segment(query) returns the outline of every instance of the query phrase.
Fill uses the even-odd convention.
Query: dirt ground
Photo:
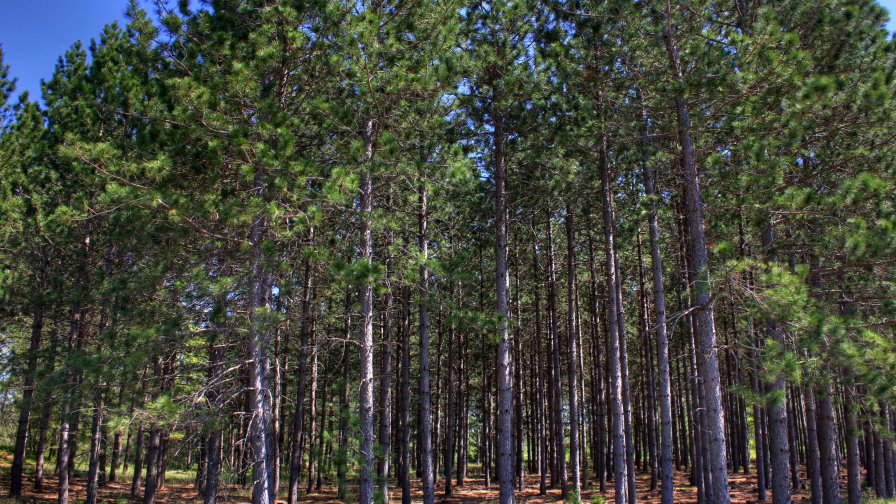
[[[498,494],[496,485],[486,488],[483,479],[467,478],[463,487],[455,487],[452,498],[444,497],[442,481],[438,481],[436,502],[448,504],[497,502]],[[731,474],[729,480],[733,503],[744,504],[757,502],[755,475]],[[169,484],[158,492],[158,504],[168,504],[191,502],[201,502],[191,485]],[[538,496],[538,476],[526,476],[526,486],[517,494],[519,503],[537,504],[560,501],[560,489],[550,490],[546,496]],[[27,474],[23,499],[17,502],[36,503],[55,502],[57,479],[46,478],[44,492],[33,491],[33,478]],[[99,491],[100,500],[105,503],[138,503],[143,501],[129,498],[129,483],[109,483]],[[679,472],[676,476],[675,503],[697,504],[696,489],[688,485],[687,473]],[[351,486],[348,498],[344,501],[337,500],[335,488],[324,488],[322,492],[301,496],[300,503],[351,503],[355,488]],[[638,502],[651,504],[660,502],[659,490],[649,491],[650,476],[638,475]],[[229,503],[249,503],[247,491],[233,486],[225,486],[219,494],[219,501]],[[85,496],[85,488],[81,479],[77,479],[71,487],[71,502],[82,502]],[[593,481],[588,481],[583,487],[583,503],[601,502],[596,496],[600,494],[592,488]],[[1,468],[0,484],[5,495],[9,482],[9,466]],[[793,501],[797,503],[809,502],[808,492],[804,489],[795,494]],[[608,483],[603,502],[609,503],[613,501],[614,492],[612,484]],[[413,502],[421,502],[422,496],[418,481],[414,481],[416,485],[413,489]],[[392,498],[400,497],[400,491],[392,487]],[[0,498],[0,504],[14,500]],[[770,491],[767,502],[771,501]]]

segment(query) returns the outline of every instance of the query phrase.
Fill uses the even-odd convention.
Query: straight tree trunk
[[[756,448],[757,499],[762,502],[766,500],[766,480],[765,476],[766,472],[765,463],[767,457],[765,453],[763,440],[764,434],[763,435],[765,421],[762,409],[758,404],[754,403],[753,407],[754,435],[754,441]],[[754,394],[760,394],[759,369],[753,369],[751,374],[752,382],[752,390]],[[752,355],[752,359],[755,363],[757,358],[756,351],[760,343],[759,338],[757,338],[751,351]],[[750,334],[753,335],[753,325],[750,321]]]
[[[570,465],[573,499],[581,499],[580,463],[578,396],[579,391],[577,369],[579,359],[576,330],[577,324],[576,295],[576,273],[574,216],[572,206],[568,205],[566,210],[567,258],[568,288],[568,350],[567,354],[568,372],[570,428]]]
[[[835,421],[831,386],[827,384],[820,387],[817,392],[816,399],[817,446],[819,451],[819,462],[820,478],[822,485],[822,504],[840,504],[839,474],[839,464],[840,458],[837,452],[837,437],[835,429]]]
[[[300,331],[300,342],[298,368],[296,388],[296,403],[293,421],[292,446],[290,465],[290,473],[288,493],[288,504],[296,504],[298,500],[299,489],[303,458],[302,448],[304,439],[304,405],[305,401],[309,332],[311,313],[311,305],[313,298],[313,274],[311,260],[306,257],[303,285],[302,316]],[[313,227],[309,232],[309,241],[313,243]]]
[[[346,484],[348,463],[349,395],[350,362],[348,350],[351,339],[351,292],[346,292],[343,336],[344,340],[341,361],[342,374],[339,392],[339,419],[338,450],[336,458],[337,470],[337,495],[339,499],[346,499]]]
[[[22,396],[16,434],[13,460],[11,470],[10,497],[20,497],[22,490],[22,482],[28,433],[32,407],[32,400],[34,393],[38,359],[38,354],[41,344],[43,329],[44,312],[43,303],[35,303],[31,329],[31,336],[26,369],[24,379]]]
[[[806,446],[806,462],[807,474],[810,481],[811,500],[812,504],[822,504],[822,491],[821,472],[819,460],[818,431],[816,423],[816,408],[815,395],[813,391],[810,387],[805,387],[804,392],[807,441]]]
[[[552,226],[553,228],[552,216],[548,212],[547,219],[548,292],[549,324],[549,337],[551,348],[553,376],[552,385],[552,395],[553,427],[556,479],[561,488],[561,496],[565,499],[567,495],[567,475],[566,471],[564,434],[562,407],[561,348],[558,324],[557,301],[553,239]]]
[[[704,436],[709,448],[709,459],[704,462],[708,464],[712,482],[707,496],[715,504],[728,504],[730,500],[726,460],[726,442],[724,434],[724,413],[721,400],[720,378],[714,322],[714,309],[711,301],[707,251],[704,226],[704,220],[694,143],[691,131],[690,115],[683,91],[679,91],[674,99],[678,123],[678,138],[681,146],[682,164],[684,171],[686,212],[691,264],[696,279],[695,298],[698,340],[704,363],[703,383],[704,395],[703,409],[707,428]],[[667,10],[664,34],[669,61],[680,88],[684,87],[684,77],[670,14]],[[789,502],[789,491],[786,496]]]
[[[319,456],[315,447],[315,438],[317,430],[317,401],[318,379],[318,359],[317,338],[315,326],[316,317],[312,314],[311,319],[311,330],[310,347],[312,352],[311,359],[311,387],[309,399],[309,422],[308,435],[303,437],[307,438],[308,446],[308,481],[306,487],[306,494],[311,492],[314,479],[314,468],[315,458]],[[304,441],[301,448],[304,454]]]
[[[449,497],[452,495],[452,474],[455,446],[455,432],[457,428],[457,419],[455,411],[455,386],[454,382],[455,352],[454,348],[455,330],[455,324],[453,319],[449,322],[448,337],[448,354],[446,388],[447,388],[446,422],[445,446],[443,451],[444,459],[443,466],[445,482],[444,494]],[[452,279],[450,290],[449,298],[453,303],[454,299],[454,282]]]
[[[271,416],[270,358],[269,354],[270,340],[269,332],[265,327],[263,311],[267,308],[268,297],[270,286],[263,262],[262,249],[265,238],[266,218],[260,213],[253,220],[250,230],[250,285],[249,324],[250,329],[248,350],[251,363],[251,389],[252,397],[249,430],[252,449],[251,460],[253,479],[252,504],[273,504],[276,492],[274,486],[274,464],[272,459]],[[259,169],[254,176],[254,189],[257,194],[265,193],[264,173]]]
[[[161,428],[157,425],[153,424],[150,429],[147,455],[146,462],[146,475],[143,500],[143,504],[154,504],[156,501],[155,497],[159,482],[159,460],[161,457]]]
[[[410,455],[409,451],[410,437],[409,413],[410,403],[410,290],[405,286],[402,290],[402,324],[401,367],[401,384],[399,413],[400,421],[400,451],[399,480],[402,487],[402,504],[411,504],[410,481]],[[459,477],[459,485],[463,479]]]
[[[373,353],[374,349],[373,332],[373,287],[369,281],[360,286],[361,322],[360,362],[361,380],[359,401],[361,433],[360,446],[361,464],[359,474],[359,503],[364,504],[371,504],[373,500],[373,477],[375,473],[374,459],[373,370]],[[372,186],[370,173],[367,169],[362,173],[360,191],[361,219],[361,259],[369,265],[373,259],[373,250],[371,225],[372,213]],[[363,136],[365,151],[365,163],[369,163],[373,157],[373,119],[367,119]]]
[[[427,263],[428,257],[428,213],[427,202],[428,197],[425,176],[420,185],[419,196],[419,207],[418,247],[423,262],[420,267],[420,303],[419,307],[420,325],[420,376],[419,380],[420,392],[420,423],[423,500],[424,504],[433,504],[435,499],[434,491],[432,430],[433,426],[431,389],[430,382],[430,335],[429,298],[429,271]]]
[[[95,392],[93,419],[91,433],[91,440],[89,458],[86,495],[86,504],[96,504],[97,500],[97,489],[99,482],[99,474],[100,470],[99,463],[102,435],[101,427],[103,426],[104,404],[103,400],[104,394],[104,386],[101,382]]]
[[[607,285],[607,314],[609,332],[608,347],[608,362],[610,381],[611,427],[615,493],[615,504],[624,504],[628,503],[628,468],[626,458],[627,449],[626,445],[623,397],[623,377],[621,368],[620,339],[616,290],[618,281],[615,260],[615,223],[613,217],[613,192],[611,184],[607,146],[607,133],[603,131],[600,140],[600,162],[602,182],[602,193]],[[598,94],[598,112],[603,115],[602,94]]]
[[[117,473],[120,462],[122,450],[122,445],[121,430],[116,428],[113,438],[113,442],[108,481],[114,483],[117,479]],[[124,404],[126,385],[122,383],[119,389],[118,399],[117,403],[119,408]]]
[[[502,115],[493,111],[494,169],[496,204],[495,216],[496,222],[496,301],[499,320],[497,356],[498,421],[499,481],[499,503],[504,504],[512,504],[516,502],[513,483],[514,461],[513,420],[513,403],[514,397],[512,375],[513,364],[509,328],[509,281],[507,255],[507,223],[506,178],[504,159],[504,128]],[[500,86],[497,80],[498,71],[494,66],[492,70],[493,100],[493,108],[497,108],[497,103],[501,100]]]
[[[45,454],[46,456],[50,414],[50,403],[43,405],[39,425],[38,444],[37,442],[36,455],[34,489],[39,492],[43,490],[44,478]]]
[[[769,443],[771,459],[773,504],[787,504],[791,503],[790,452],[791,448],[788,441],[787,395],[784,377],[779,374],[769,386],[768,415]],[[770,261],[776,261],[774,249],[774,230],[770,219],[762,233],[762,244]],[[783,349],[784,341],[784,330],[776,321],[768,319],[766,323],[766,331],[768,338],[774,341]]]
[[[383,346],[381,360],[379,400],[380,418],[379,442],[381,453],[378,462],[377,470],[379,489],[384,502],[389,502],[389,487],[392,421],[392,392],[393,370],[392,359],[394,348],[392,337],[392,307],[393,303],[392,284],[392,258],[386,258],[386,289],[383,299],[382,326],[382,342]],[[392,231],[388,230],[387,237],[386,250],[390,249],[394,241]],[[450,486],[450,476],[447,481]],[[448,362],[453,362],[450,357]]]
[[[644,162],[644,182],[647,195],[652,198],[648,214],[652,276],[654,292],[654,302],[658,365],[661,445],[660,461],[661,499],[662,504],[673,503],[672,438],[672,409],[668,340],[666,329],[665,293],[661,255],[656,199],[658,195],[652,169]],[[646,146],[647,122],[645,116],[642,144]]]
[[[547,486],[546,481],[548,466],[548,452],[546,427],[546,397],[545,358],[544,345],[542,339],[542,328],[540,296],[540,285],[536,284],[533,290],[535,317],[535,337],[538,386],[536,392],[537,427],[538,435],[539,483],[539,495],[546,495]],[[532,247],[533,257],[533,277],[539,278],[537,235],[533,237]],[[533,229],[535,229],[535,224],[533,220]]]
[[[852,390],[848,387],[845,394],[845,424],[847,447],[847,482],[848,504],[860,504],[862,500],[861,497],[861,470],[859,462],[859,448],[858,435],[859,429],[856,417],[856,413],[852,403]]]

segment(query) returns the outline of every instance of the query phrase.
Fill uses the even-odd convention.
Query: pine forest
[[[885,28],[888,12],[873,0],[160,0],[143,5],[131,0],[125,18],[65,51],[35,97],[17,90],[15,77],[0,58],[0,481],[11,502],[109,503],[615,503],[889,503],[896,493],[896,41]]]

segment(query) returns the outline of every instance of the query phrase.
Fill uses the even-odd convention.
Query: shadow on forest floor
[[[455,486],[452,498],[444,497],[442,480],[437,481],[437,502],[451,504],[497,502],[498,493],[496,484],[486,488],[482,478],[469,477],[462,488]],[[729,475],[732,502],[739,504],[757,503],[755,474],[733,474]],[[0,498],[0,504],[16,502],[35,503],[56,502],[56,477],[46,478],[43,492],[34,492],[33,487],[33,475],[27,474],[25,483],[23,499],[18,501],[7,498]],[[189,502],[201,502],[191,484],[167,484],[158,492],[157,504],[171,504]],[[538,496],[538,475],[525,477],[526,486],[517,494],[519,503],[538,504],[560,501],[560,489],[549,490],[546,496]],[[140,503],[142,499],[129,499],[130,483],[107,483],[99,492],[100,501],[106,503]],[[675,476],[676,484],[675,503],[697,504],[696,489],[689,484],[687,472],[677,472]],[[660,503],[660,490],[649,490],[650,480],[649,475],[638,475],[638,502],[648,504]],[[219,503],[250,503],[247,490],[228,484],[219,491]],[[336,487],[326,487],[320,492],[301,496],[300,503],[342,503],[336,497]],[[82,478],[76,478],[70,489],[71,502],[83,502],[86,491]],[[595,481],[589,480],[584,487],[582,502],[587,503],[601,502],[597,497],[599,493],[593,487]],[[7,495],[9,482],[9,466],[7,461],[0,468],[0,492]],[[809,493],[805,488],[794,494],[794,503],[809,502]],[[606,491],[603,495],[603,503],[613,502],[614,492],[612,482],[608,482]],[[422,493],[417,480],[412,490],[414,503],[422,501]],[[393,485],[391,495],[394,499],[401,494]],[[845,481],[841,481],[841,488],[845,488]],[[770,491],[766,502],[771,502]],[[350,496],[346,503],[354,502]],[[350,487],[350,495],[356,488]]]

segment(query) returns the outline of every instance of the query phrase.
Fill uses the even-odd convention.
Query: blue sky
[[[0,6],[0,43],[3,47],[6,62],[10,67],[10,73],[18,78],[17,92],[28,91],[34,99],[40,97],[40,80],[49,78],[58,58],[75,40],[82,40],[87,46],[91,38],[97,37],[104,25],[116,19],[122,20],[127,0],[3,0]],[[896,0],[879,0],[891,13],[896,12]],[[891,20],[888,26],[891,32],[896,31],[896,21]],[[146,0],[141,0],[141,5],[149,5]]]

